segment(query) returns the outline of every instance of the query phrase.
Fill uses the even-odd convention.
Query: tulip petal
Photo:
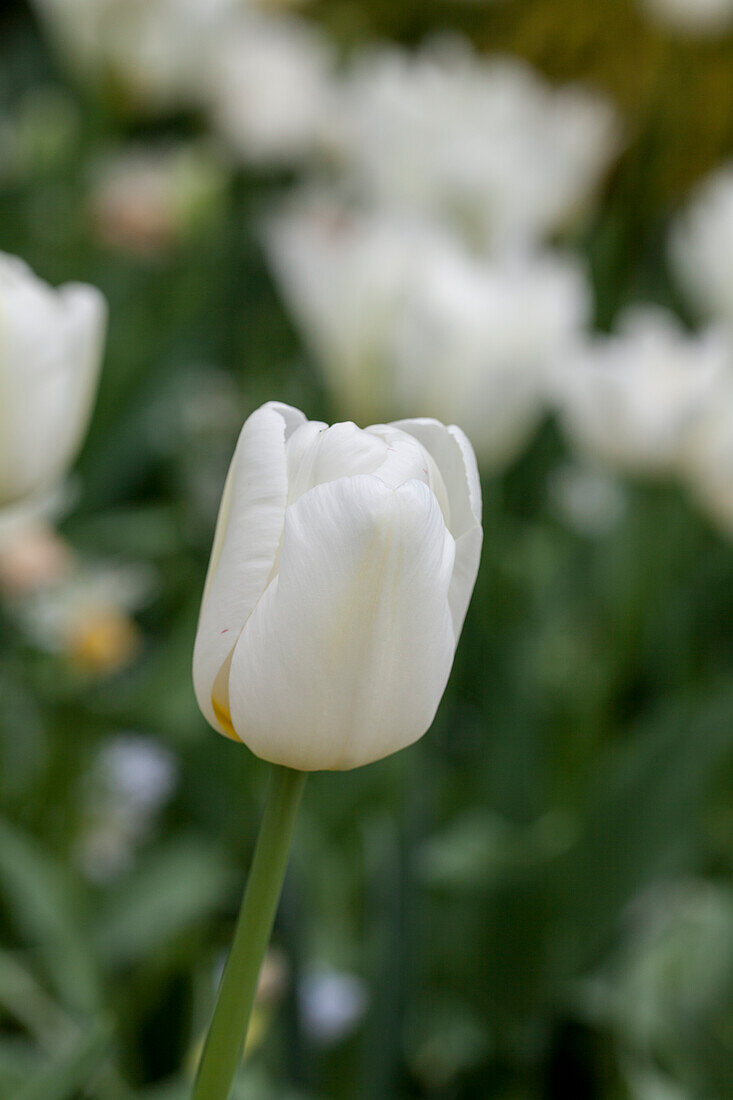
[[[405,481],[415,478],[426,483],[438,499],[446,524],[450,530],[450,504],[442,477],[432,457],[415,437],[391,424],[371,426],[364,431],[363,435],[373,435],[384,441],[387,451],[384,461],[375,472],[383,482],[392,488],[396,488]]]
[[[396,422],[394,426],[416,438],[434,460],[441,474],[447,491],[450,507],[450,530],[456,542],[456,561],[449,597],[456,639],[460,634],[478,571],[482,542],[481,513],[482,509],[480,480],[474,453],[469,441],[461,429],[453,425],[448,427],[432,418],[415,418]]]
[[[279,571],[244,628],[232,658],[229,688],[232,721],[239,737],[258,755],[273,762],[307,770],[349,768],[374,761],[418,739],[431,724],[446,683],[455,650],[455,639],[447,596],[454,563],[454,544],[435,498],[426,485],[413,479],[393,491],[374,475],[360,475],[317,486],[286,511]]]
[[[288,450],[289,504],[293,503],[316,485],[358,474],[375,472],[383,461],[387,452],[387,445],[350,422],[337,423],[331,426],[310,421],[298,428],[289,441]]]
[[[266,587],[277,553],[282,533],[287,497],[286,436],[306,420],[298,411],[276,403],[270,403],[253,412],[243,427],[229,472],[219,514],[194,651],[193,670],[195,691],[200,708],[213,727],[229,736],[233,735],[228,716],[229,703],[225,683],[222,697],[213,698],[215,686],[221,682],[220,674],[231,654],[240,632]]]

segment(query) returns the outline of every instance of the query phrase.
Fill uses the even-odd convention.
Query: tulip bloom
[[[201,711],[216,730],[243,743],[264,759],[299,770],[348,769],[377,760],[415,741],[430,727],[445,687],[477,572],[482,538],[480,485],[472,447],[460,429],[424,418],[361,429],[350,423],[332,425],[308,421],[299,410],[271,402],[254,412],[244,425],[226,483],[205,590],[194,654],[194,683]]]
[[[308,421],[299,410],[272,401],[255,411],[244,424],[225,486],[205,589],[194,654],[194,684],[199,705],[213,727],[275,765],[243,904],[198,1071],[193,1100],[226,1100],[243,1048],[260,969],[273,924],[306,772],[318,769],[344,770],[377,760],[415,741],[429,728],[445,687],[477,573],[482,539],[480,485],[473,449],[460,429],[426,418],[360,429],[352,423],[326,424]]]
[[[56,291],[43,282],[20,260],[0,252],[0,509],[53,488],[74,458],[87,427],[95,395],[102,354],[106,321],[106,305],[100,292],[89,286],[69,283]]]
[[[356,212],[324,193],[310,191],[268,222],[265,241],[275,279],[336,403],[365,420],[403,414],[418,407],[425,414],[460,423],[469,434],[482,468],[495,469],[512,462],[526,445],[547,408],[547,378],[581,339],[591,316],[591,295],[586,273],[578,260],[540,248],[514,250],[490,257],[476,255],[460,237],[437,225],[388,211]]]

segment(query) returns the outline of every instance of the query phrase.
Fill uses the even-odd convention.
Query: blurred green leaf
[[[192,1085],[190,1081],[179,1081],[161,1085],[148,1089],[146,1089],[137,1094],[137,1100],[189,1100]]]
[[[0,952],[0,1007],[29,1031],[44,1049],[52,1051],[78,1030],[61,1007],[53,1001],[24,966],[7,952]]]
[[[37,1048],[25,1039],[16,1037],[0,1039],[0,1095],[10,1097],[29,1077],[38,1067],[39,1056]]]
[[[563,853],[573,842],[577,827],[573,818],[563,813],[550,811],[527,827],[517,827],[489,811],[475,808],[459,816],[438,834],[428,839],[418,854],[419,870],[426,885],[436,889],[479,891],[495,885],[508,876],[537,873],[539,866]]]
[[[88,1085],[101,1064],[108,1050],[111,1038],[111,1031],[108,1025],[98,1024],[70,1043],[64,1056],[55,1060],[39,1073],[23,1084],[9,1100],[72,1100],[84,1086]]]
[[[234,881],[233,870],[219,850],[196,839],[182,838],[160,847],[116,888],[106,903],[93,937],[101,957],[108,965],[116,967],[133,965],[164,950],[174,938],[215,913],[223,904]]]
[[[13,919],[17,933],[42,959],[50,980],[65,1005],[86,1014],[93,1012],[99,1003],[98,978],[84,931],[84,911],[80,896],[68,871],[61,862],[39,848],[34,839],[0,819],[0,892]]]
[[[589,793],[588,813],[582,835],[565,860],[555,881],[559,893],[557,901],[566,916],[565,947],[578,966],[586,964],[607,941],[623,907],[647,881],[682,864],[694,839],[696,816],[702,796],[716,772],[733,749],[731,726],[733,694],[727,684],[708,696],[682,696],[666,703],[652,718],[630,733],[624,747],[611,749],[599,764],[596,781]]]

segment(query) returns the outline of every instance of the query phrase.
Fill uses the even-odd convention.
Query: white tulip
[[[200,102],[201,86],[209,63],[211,47],[241,6],[240,0],[34,0],[34,4],[74,74],[98,83],[106,82],[121,90],[132,105],[153,112],[164,111],[181,106],[195,106]]]
[[[626,311],[615,335],[590,341],[555,372],[554,383],[560,421],[574,445],[589,459],[616,470],[637,475],[667,476],[678,472],[697,423],[718,396],[731,368],[732,346],[724,332],[712,329],[698,335],[686,334],[674,316],[653,307],[640,307]]]
[[[265,245],[276,280],[318,363],[339,409],[351,409],[362,421],[393,415],[394,399],[392,388],[392,364],[387,361],[387,346],[407,292],[421,268],[433,266],[452,243],[431,224],[382,212],[358,213],[343,207],[337,199],[317,192],[299,198],[271,220],[266,228]]]
[[[103,347],[107,307],[100,292],[89,286],[71,283],[55,290],[43,282],[19,259],[0,253],[0,508],[54,488],[74,458],[85,433],[95,397]]]
[[[248,120],[259,128],[257,136],[266,143],[268,121],[287,127],[285,104],[290,106],[290,131],[303,116],[304,102],[312,93],[316,30],[272,13],[273,0],[32,0],[75,75],[122,92],[126,106],[155,115],[179,108],[206,107],[213,84],[234,97],[228,105],[234,128]],[[238,73],[240,60],[246,72]]]
[[[482,57],[461,39],[433,41],[414,53],[392,46],[367,49],[354,61],[333,101],[332,120],[324,134],[335,160],[343,166],[355,189],[369,199],[443,220],[490,246],[531,242],[563,227],[581,213],[620,147],[620,128],[612,105],[602,97],[577,87],[552,88],[528,65],[516,59]]]
[[[682,288],[700,314],[733,327],[733,163],[728,163],[705,180],[698,189],[687,207],[676,219],[670,237],[670,250],[672,262]]]
[[[717,389],[701,413],[687,439],[680,470],[681,477],[698,503],[714,522],[728,532],[733,532],[733,369],[722,386]],[[730,361],[733,367],[733,350]]]
[[[323,373],[339,409],[351,409],[363,421],[394,415],[395,399],[390,345],[401,309],[420,271],[437,266],[459,246],[451,235],[426,222],[381,211],[360,214],[345,207],[329,193],[315,192],[301,196],[267,224],[266,243],[269,260],[284,296]]]
[[[312,194],[270,222],[267,239],[270,260],[284,294],[313,351],[339,408],[353,409],[363,420],[402,415],[408,410],[464,425],[483,464],[500,465],[514,458],[537,423],[545,405],[545,371],[577,341],[589,320],[591,295],[583,268],[569,257],[536,249],[489,259],[474,255],[459,236],[428,222],[383,211],[354,212],[325,195]]]
[[[482,466],[498,467],[514,459],[526,445],[546,408],[546,375],[556,361],[576,345],[590,319],[591,293],[583,268],[571,258],[557,253],[533,251],[486,262],[458,249],[443,253],[437,262],[417,268],[396,324],[391,353],[398,408],[408,407],[461,423],[472,439]]]
[[[315,149],[331,94],[331,71],[334,66],[334,52],[329,42],[316,26],[293,16],[243,17],[216,41],[205,83],[205,94],[214,127],[237,156],[245,163],[286,164],[306,156]]]
[[[268,761],[301,770],[346,769],[375,761],[419,739],[430,726],[444,690],[476,576],[482,539],[480,485],[472,448],[461,430],[426,418],[361,429],[350,423],[328,425],[307,420],[299,410],[270,402],[253,413],[244,425],[225,486],[204,595],[194,654],[194,684],[200,708],[211,725]]]

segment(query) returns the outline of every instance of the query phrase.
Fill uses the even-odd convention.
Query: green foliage
[[[733,1096],[730,1062],[732,971],[686,1021],[685,1002],[654,1033],[652,1050],[627,1023],[641,983],[648,993],[651,965],[622,962],[644,948],[644,902],[661,883],[730,884],[733,862],[730,740],[733,729],[733,550],[668,486],[627,486],[625,511],[614,529],[590,539],[567,527],[552,504],[547,481],[564,456],[552,424],[546,426],[532,448],[500,482],[485,479],[486,541],[482,569],[448,692],[431,733],[408,753],[351,774],[315,776],[310,784],[275,938],[288,960],[284,993],[262,1015],[262,1034],[236,1085],[239,1100],[523,1099],[571,1097],[640,1100],[663,1095],[718,1100]],[[241,174],[220,197],[217,218],[158,258],[129,258],[99,243],[86,216],[87,165],[101,149],[158,131],[109,116],[60,76],[23,7],[0,14],[0,111],[25,120],[21,152],[0,166],[0,247],[23,256],[50,280],[86,279],[102,287],[111,305],[109,347],[96,418],[79,464],[79,499],[63,533],[82,556],[153,566],[154,594],[138,616],[143,644],[133,666],[101,679],[87,679],[58,655],[39,654],[0,610],[0,1096],[13,1100],[184,1100],[254,843],[265,770],[247,751],[212,734],[198,713],[190,684],[191,647],[220,487],[239,424],[260,401],[276,396],[328,420],[329,404],[270,284],[256,241],[256,216],[283,179]],[[656,237],[665,199],[730,141],[730,112],[715,113],[689,164],[679,167],[686,139],[675,134],[669,182],[658,165],[647,173],[633,148],[582,248],[592,263],[602,325],[640,288],[658,302],[672,299]],[[522,45],[527,56],[546,61],[559,26],[570,28],[563,72],[582,76],[583,42],[599,42],[598,13],[611,4],[497,4],[490,15],[478,4],[363,4],[326,0],[315,7],[347,44],[380,30],[409,40],[449,15],[483,42]],[[177,768],[176,790],[152,827],[134,839],[132,858],[107,877],[90,876],[78,851],[89,824],[84,785],[101,746],[131,729],[170,749]],[[331,1046],[314,1039],[297,992],[304,974],[325,967],[357,972],[367,985],[369,1012],[353,1032]],[[638,86],[650,93],[661,41],[645,36]],[[630,96],[623,71],[594,51],[590,69]],[[587,991],[603,978],[613,1010],[590,1009]],[[696,59],[697,87],[716,87],[717,77]],[[173,120],[170,134],[197,132],[197,119]]]

